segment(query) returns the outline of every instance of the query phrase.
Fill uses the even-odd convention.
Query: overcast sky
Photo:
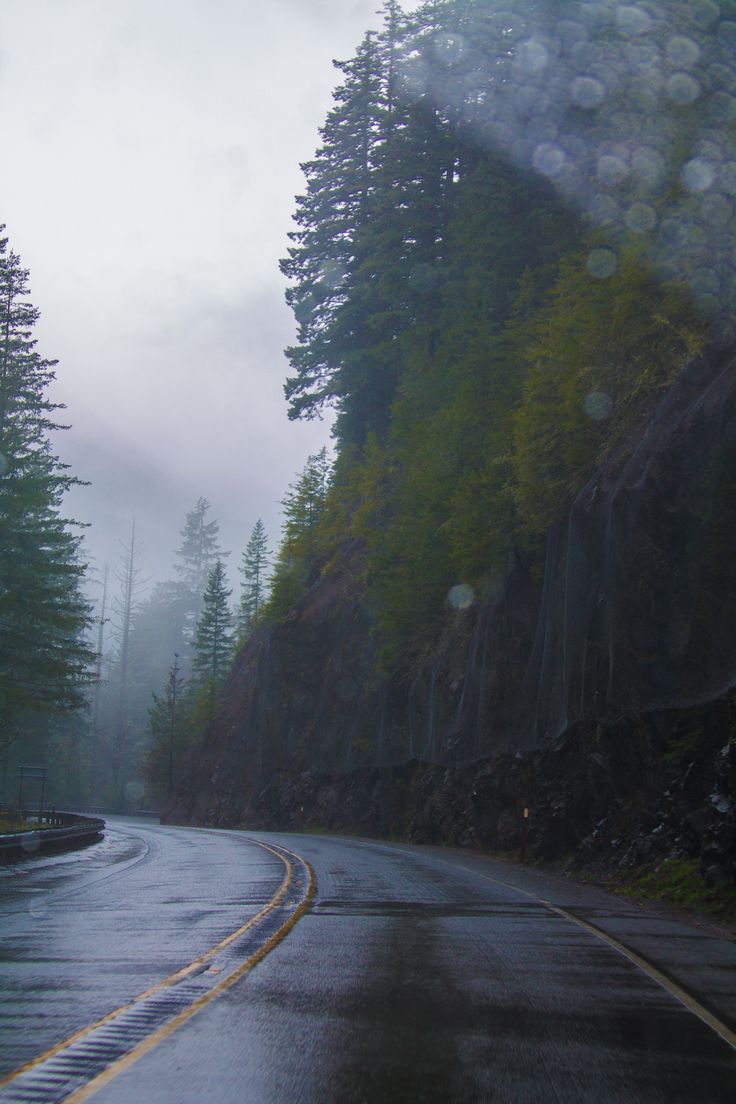
[[[330,440],[326,423],[288,423],[282,389],[288,366],[282,351],[294,335],[277,261],[285,252],[295,196],[304,186],[298,163],[312,156],[338,75],[330,60],[351,57],[365,30],[378,25],[377,0],[2,0],[0,6],[0,220],[31,276],[32,298],[43,314],[37,333],[42,354],[60,359],[56,397],[65,402],[72,429],[59,439],[60,454],[93,486],[73,493],[75,516],[93,524],[85,539],[98,565],[116,557],[134,514],[143,545],[142,567],[148,576],[167,578],[183,519],[200,494],[210,499],[226,545],[237,559],[256,518],[262,516],[274,545],[278,537],[279,499],[308,454]]]

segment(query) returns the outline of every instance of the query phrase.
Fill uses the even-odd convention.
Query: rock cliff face
[[[531,808],[529,847],[537,855],[592,855],[603,839],[625,858],[633,847],[701,856],[714,877],[734,869],[734,800],[736,757],[730,689],[736,682],[736,361],[733,350],[719,349],[694,360],[666,394],[646,427],[603,466],[577,496],[566,518],[549,534],[543,578],[536,578],[518,562],[497,599],[456,616],[434,658],[408,681],[375,672],[369,619],[361,600],[359,546],[346,547],[339,565],[320,578],[283,624],[261,627],[237,659],[221,714],[192,757],[189,773],[166,815],[179,821],[273,827],[309,825],[510,849],[520,844],[522,806]]]

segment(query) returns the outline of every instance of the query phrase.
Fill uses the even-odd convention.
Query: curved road
[[[324,837],[206,831],[112,820],[104,843],[68,856],[31,859],[0,871],[0,1100],[113,1104],[385,1102],[688,1102],[736,1100],[736,944],[636,907],[598,891],[463,852]]]

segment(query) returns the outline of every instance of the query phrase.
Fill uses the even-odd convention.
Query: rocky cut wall
[[[682,709],[719,698],[736,680],[736,362],[733,349],[711,349],[687,366],[642,431],[603,466],[577,496],[564,520],[549,534],[543,580],[536,583],[520,564],[510,573],[503,596],[458,618],[435,656],[407,682],[375,673],[369,618],[361,601],[358,544],[347,546],[340,561],[312,587],[283,623],[260,627],[236,660],[221,713],[192,756],[187,776],[168,812],[173,819],[226,824],[277,822],[284,820],[284,795],[269,807],[267,796],[276,779],[305,776],[337,778],[419,762],[456,770],[498,756],[514,756],[554,746],[566,733],[599,724],[615,728],[645,714]],[[290,799],[302,806],[305,792],[297,787]]]

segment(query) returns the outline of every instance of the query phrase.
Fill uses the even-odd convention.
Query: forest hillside
[[[198,743],[168,816],[205,823],[327,827],[512,849],[520,845],[523,808],[530,809],[530,846],[537,855],[640,865],[658,857],[697,863],[711,881],[735,873],[733,720],[736,494],[734,205],[736,194],[736,5],[723,2],[629,4],[431,0],[407,15],[392,1],[350,61],[337,63],[340,82],[297,206],[290,250],[282,266],[298,328],[285,392],[294,419],[336,410],[334,464],[313,457],[290,499],[268,609],[236,658],[220,713]]]

